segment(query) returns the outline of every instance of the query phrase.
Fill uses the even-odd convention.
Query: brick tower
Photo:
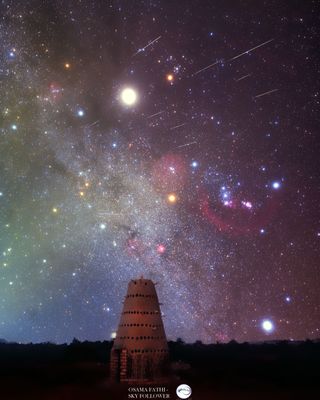
[[[111,379],[119,382],[155,382],[160,381],[164,378],[168,360],[168,347],[161,315],[159,303],[154,283],[150,280],[146,279],[142,278],[130,281],[124,303],[116,338],[111,351]]]

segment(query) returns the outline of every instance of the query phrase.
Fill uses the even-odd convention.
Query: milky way
[[[317,138],[319,98],[318,7],[316,2],[298,3],[271,1],[265,3],[194,1],[169,2],[161,1],[56,1],[2,1],[0,8],[0,320],[0,338],[22,342],[86,340],[109,340],[117,326],[128,281],[141,275],[156,281],[168,338],[208,342],[236,340],[301,339],[319,337],[319,301],[318,244],[320,236],[318,205],[318,143]]]

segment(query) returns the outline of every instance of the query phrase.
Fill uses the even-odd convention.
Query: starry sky
[[[189,342],[243,341],[318,338],[320,334],[319,289],[319,139],[319,3],[315,1],[149,1],[97,0],[3,1],[0,7],[0,338],[21,342],[88,340],[108,340],[116,330],[128,281],[141,275],[156,282],[168,340],[180,337]]]

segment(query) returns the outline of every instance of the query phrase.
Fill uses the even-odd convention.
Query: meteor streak
[[[264,96],[275,92],[279,90],[280,89],[272,89],[274,90],[270,90],[266,92],[259,94],[255,96],[254,95],[254,99],[259,98]]]
[[[163,113],[164,113],[164,111],[160,111],[158,112],[153,114],[146,117],[146,119],[148,119],[154,117]]]
[[[183,124],[180,124],[176,126],[170,128],[170,130],[173,130],[183,126],[187,124],[185,123],[181,123]]]
[[[140,47],[136,53],[134,53],[132,57],[133,57],[140,53],[141,52],[145,51],[145,49],[152,45],[154,43],[158,41],[161,37],[162,36],[159,36],[150,42],[145,46],[141,48]]]
[[[89,127],[87,128],[92,127],[96,125],[101,121],[99,120],[97,120],[91,124],[86,127]]]
[[[244,55],[249,53],[267,44],[273,41],[275,39],[271,39],[258,45],[250,49],[245,51],[245,52],[239,54],[228,60],[228,62],[232,61],[239,58]]]
[[[177,146],[177,148],[180,148],[189,146],[195,144],[197,144],[197,141],[192,141],[194,142],[190,142],[182,145]]]
[[[217,60],[217,61],[197,71],[192,75],[194,76],[206,70],[206,69],[210,69],[208,68],[212,67],[220,62],[222,60]]]
[[[238,82],[251,76],[251,74],[246,74],[248,75],[245,75],[237,79],[234,80],[237,82]]]

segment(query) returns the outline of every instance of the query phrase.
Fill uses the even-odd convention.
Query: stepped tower
[[[161,315],[160,307],[154,283],[150,280],[146,279],[142,278],[130,281],[125,299],[116,337],[111,352],[111,361],[110,370],[112,380],[120,382],[156,382],[164,378],[168,360],[168,347]]]

